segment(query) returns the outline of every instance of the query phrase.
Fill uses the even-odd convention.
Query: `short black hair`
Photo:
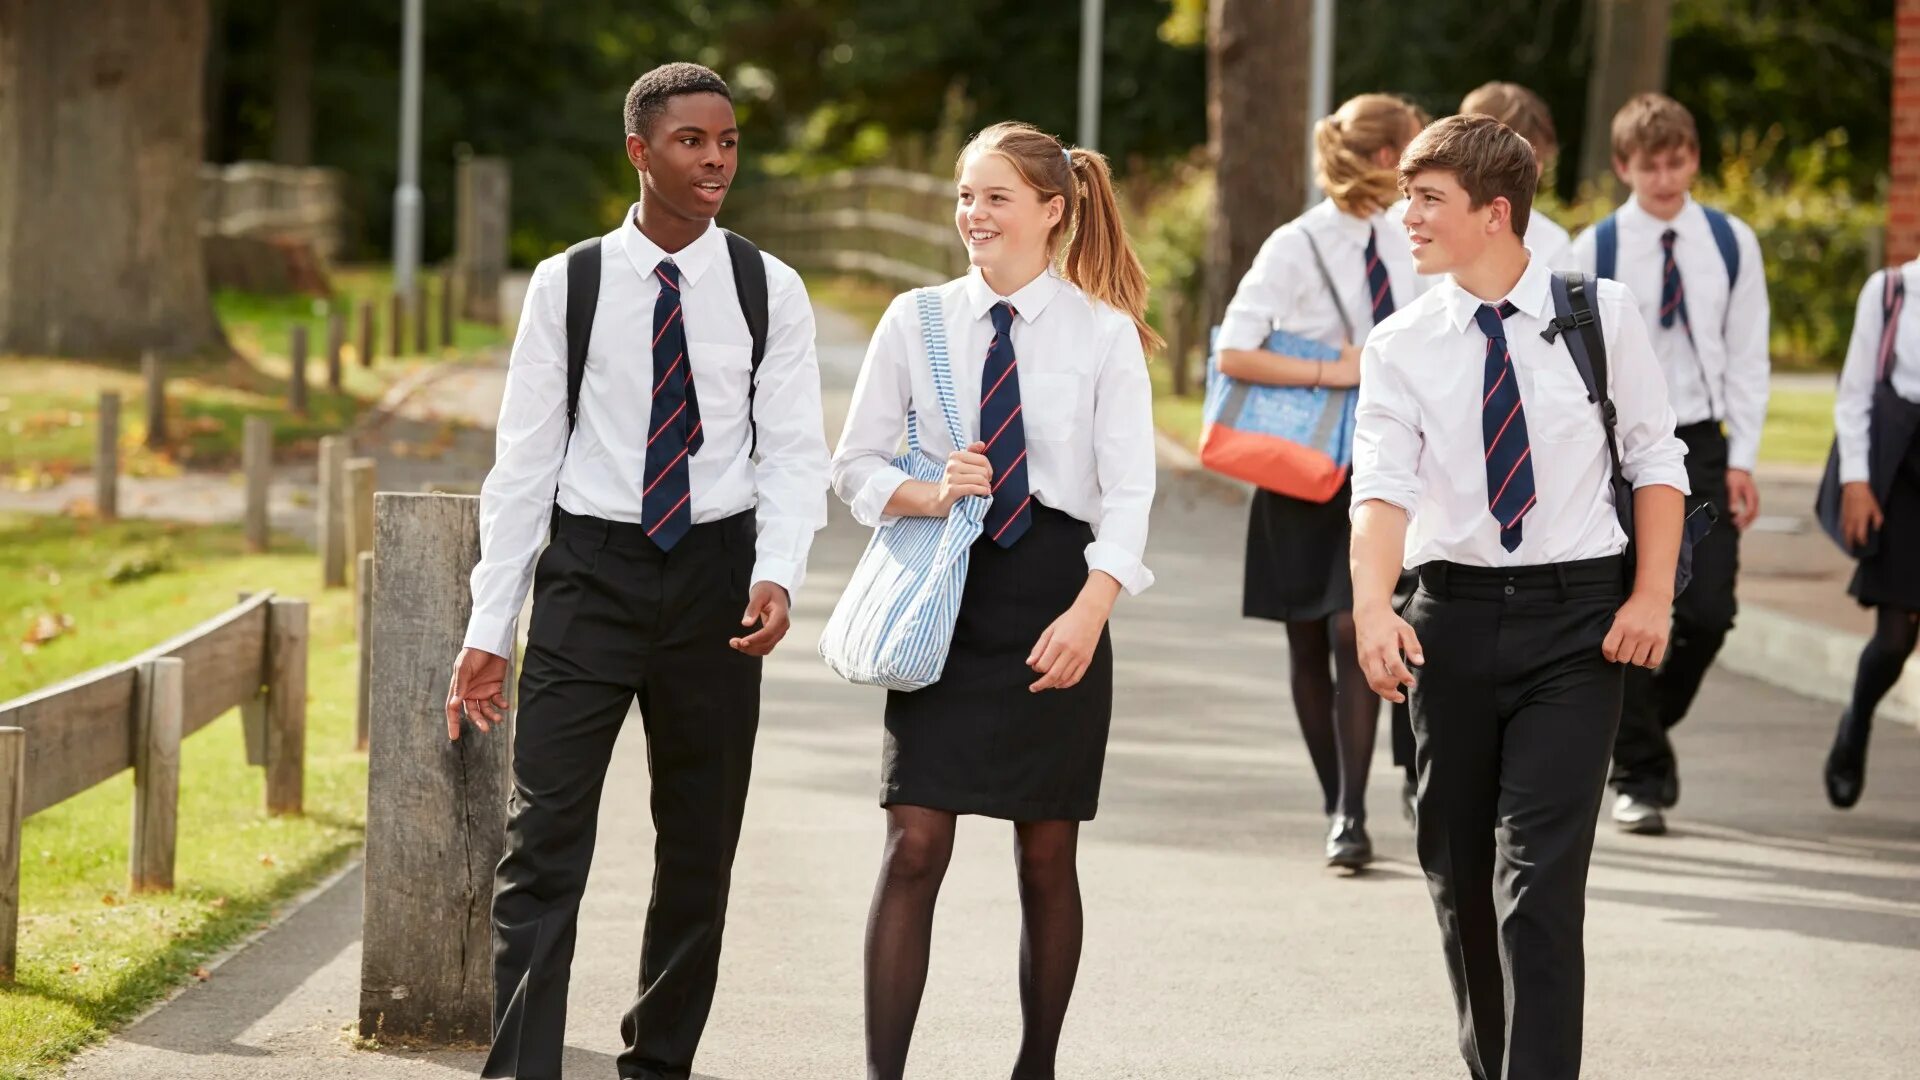
[[[626,97],[624,110],[626,134],[647,137],[653,124],[659,119],[669,99],[685,94],[714,93],[732,101],[728,85],[718,74],[705,66],[688,62],[674,62],[657,67],[643,75],[633,83]]]

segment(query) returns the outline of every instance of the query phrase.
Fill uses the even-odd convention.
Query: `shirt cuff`
[[[1757,440],[1750,444],[1743,440],[1740,444],[1729,444],[1728,468],[1752,473],[1756,468],[1758,448]]]
[[[1856,459],[1842,453],[1839,471],[1839,480],[1842,484],[1858,482],[1870,482],[1870,469],[1868,461],[1864,457]]]
[[[467,648],[473,648],[506,658],[511,659],[513,652],[515,621],[480,613],[471,616],[463,644]]]
[[[787,592],[790,602],[804,580],[805,570],[804,563],[776,557],[760,556],[756,560],[752,570],[751,583],[769,582],[780,586]]]
[[[904,471],[890,464],[879,469],[870,477],[850,504],[850,510],[857,521],[864,526],[876,528],[890,524],[899,519],[897,515],[886,515],[885,508],[899,487],[911,477]]]
[[[1140,559],[1113,542],[1095,541],[1086,547],[1084,553],[1089,571],[1102,571],[1115,578],[1129,595],[1138,595],[1154,584],[1156,578]]]
[[[1371,501],[1383,502],[1399,509],[1411,520],[1418,497],[1418,491],[1412,488],[1398,489],[1383,485],[1354,486],[1350,495],[1349,521],[1364,503]]]

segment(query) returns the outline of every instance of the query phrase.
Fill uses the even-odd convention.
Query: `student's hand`
[[[1864,547],[1872,531],[1880,528],[1884,521],[1882,510],[1871,490],[1870,483],[1863,481],[1854,481],[1842,485],[1841,525],[1843,535],[1850,549],[1858,550]]]
[[[1048,627],[1037,640],[1026,661],[1027,666],[1042,676],[1029,686],[1030,692],[1070,688],[1079,682],[1090,664],[1111,610],[1111,605],[1083,595]]]
[[[1636,590],[1619,610],[1603,643],[1603,655],[1608,661],[1656,669],[1664,658],[1671,627],[1673,598],[1671,594],[1663,595]]]
[[[947,461],[945,472],[937,492],[938,515],[945,515],[959,499],[971,495],[988,496],[992,494],[992,465],[985,455],[986,445],[982,442],[975,442],[962,451],[951,453]]]
[[[1750,471],[1730,468],[1725,475],[1730,513],[1737,531],[1745,531],[1759,513],[1760,502],[1757,487]]]
[[[749,628],[760,622],[760,628],[745,636],[729,639],[729,645],[736,650],[751,656],[763,657],[771,653],[790,629],[790,599],[784,587],[769,581],[761,581],[753,584],[746,609],[740,624]]]
[[[461,651],[451,680],[445,707],[449,740],[460,738],[462,709],[482,734],[488,732],[492,725],[503,721],[508,703],[503,691],[509,663],[506,658],[468,646]]]
[[[1363,609],[1356,609],[1354,614],[1357,650],[1363,672],[1372,690],[1382,698],[1396,704],[1408,700],[1400,687],[1413,685],[1415,678],[1408,664],[1418,666],[1424,663],[1423,651],[1413,628],[1386,602]]]
[[[1362,352],[1361,347],[1348,343],[1341,347],[1339,360],[1324,364],[1320,386],[1341,388],[1356,387],[1360,380],[1360,363]]]

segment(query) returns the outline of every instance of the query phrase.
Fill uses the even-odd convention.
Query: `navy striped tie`
[[[1660,315],[1659,322],[1663,328],[1672,328],[1677,317],[1691,343],[1692,333],[1681,279],[1674,256],[1674,248],[1677,235],[1675,230],[1669,228],[1662,233],[1661,244],[1663,251],[1663,270]]]
[[[1367,274],[1373,324],[1378,325],[1396,310],[1388,274],[1377,250],[1377,234],[1370,228],[1369,237],[1365,251]]]
[[[661,285],[655,308],[652,353],[653,387],[643,479],[642,522],[648,536],[663,550],[670,550],[691,528],[689,457],[698,452],[703,443],[699,409],[687,349],[679,270],[669,258],[654,269]]]
[[[1010,332],[1014,309],[1005,302],[997,303],[990,312],[995,334],[983,368],[980,413],[980,432],[993,473],[993,498],[984,521],[984,533],[1002,548],[1011,547],[1025,532],[1031,523],[1030,492],[1026,462],[1027,454],[1017,365]]]
[[[1511,303],[1503,302],[1498,309],[1481,304],[1474,318],[1488,340],[1484,369],[1482,423],[1489,511],[1501,526],[1500,543],[1510,553],[1521,544],[1521,520],[1537,501],[1526,421],[1502,320],[1517,311]]]

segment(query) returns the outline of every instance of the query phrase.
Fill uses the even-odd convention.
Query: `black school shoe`
[[[1825,762],[1824,777],[1827,796],[1831,805],[1838,809],[1849,809],[1857,803],[1863,791],[1866,759],[1871,729],[1871,720],[1855,723],[1852,711],[1843,712],[1833,745]]]
[[[1373,861],[1373,848],[1362,819],[1345,816],[1334,816],[1331,820],[1326,845],[1327,864],[1332,867],[1354,871],[1362,869]]]

